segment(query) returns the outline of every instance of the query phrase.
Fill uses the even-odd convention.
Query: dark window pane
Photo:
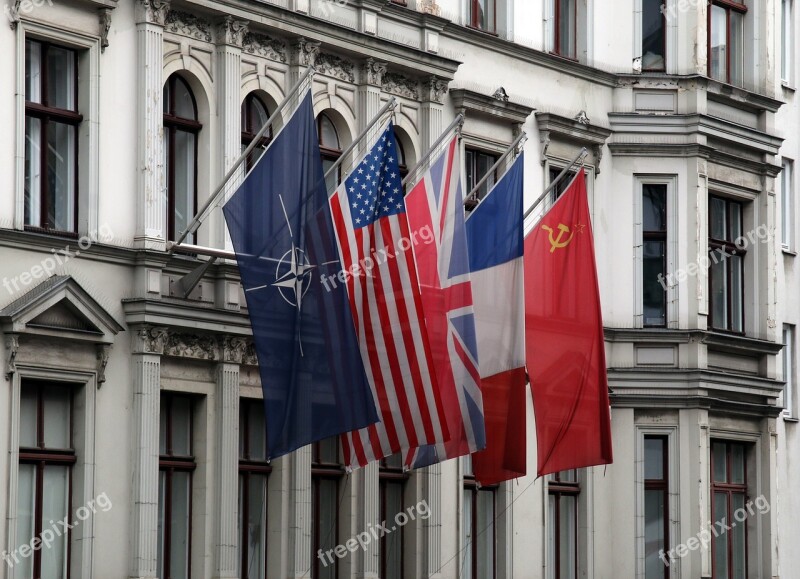
[[[57,47],[50,45],[47,50],[47,106],[69,110],[75,110],[75,97],[76,91],[75,82],[76,78],[75,69],[75,53],[70,50]]]
[[[171,398],[172,410],[172,454],[176,456],[191,456],[192,452],[191,447],[191,400],[183,396],[175,396]]]
[[[473,573],[471,551],[472,553],[475,529],[473,527],[473,509],[472,496],[475,491],[466,488],[463,492],[463,543],[466,554],[463,558],[462,575],[465,579],[472,579],[474,575]],[[554,497],[550,496],[550,500],[553,501]]]
[[[17,513],[17,521],[16,536],[17,548],[23,545],[29,544],[35,535],[35,521],[37,517],[36,506],[36,486],[37,470],[36,466],[29,464],[20,464],[18,472]],[[20,557],[15,569],[16,576],[26,578],[33,577],[33,557]]]
[[[248,483],[248,494],[247,533],[244,539],[247,543],[247,551],[248,557],[246,578],[251,579],[265,578],[266,548],[266,517],[267,477],[262,475],[250,475]]]
[[[266,439],[266,428],[264,416],[264,409],[262,401],[256,401],[248,404],[248,416],[249,458],[252,460],[261,460],[263,461],[267,459]]]
[[[190,511],[191,473],[176,471],[172,473],[171,519],[169,523],[171,527],[170,544],[170,576],[175,579],[188,579],[190,527]]]
[[[716,252],[711,252],[711,289],[712,319],[714,328],[728,328],[727,306],[728,292],[725,261],[720,259]],[[715,258],[717,258],[717,263],[713,263]]]
[[[665,56],[664,52],[665,42],[664,17],[662,14],[662,0],[643,0],[642,31],[642,67],[646,70],[665,70]]]
[[[713,475],[713,482],[727,482],[727,456],[726,452],[727,446],[725,443],[717,442],[712,443]]]
[[[667,226],[666,220],[667,202],[667,184],[643,184],[643,227],[644,231],[652,232],[665,231]]]
[[[381,546],[387,550],[384,554],[386,574],[385,579],[402,579],[401,573],[403,552],[402,545],[403,533],[398,531],[385,536]],[[402,483],[385,483],[385,520],[390,521],[399,513],[403,511],[403,487]]]
[[[327,148],[337,150],[341,148],[338,133],[331,120],[325,115],[321,115],[320,120],[320,145]]]
[[[716,5],[711,6],[711,33],[710,37],[711,49],[709,68],[709,73],[712,78],[725,82],[728,82],[727,73],[727,13],[726,9]]]
[[[645,241],[643,248],[643,273],[644,325],[649,326],[664,326],[666,322],[666,289],[665,254],[666,244],[662,241]]]
[[[338,437],[329,437],[319,442],[319,462],[323,464],[339,464],[339,459],[338,451],[339,449],[339,441]]]
[[[54,449],[67,449],[71,448],[70,437],[70,422],[71,399],[70,392],[67,388],[51,387],[42,388],[43,411],[43,419],[42,424],[44,447]]]
[[[746,579],[746,541],[745,537],[746,531],[746,524],[742,523],[737,523],[736,527],[732,527],[731,534],[732,562],[731,575],[732,579]],[[732,503],[731,519],[739,511],[745,512],[745,496],[740,493],[731,495]]]
[[[560,549],[559,557],[561,574],[559,579],[575,579],[577,575],[576,562],[576,533],[577,499],[573,496],[561,496],[559,500],[560,519],[559,524],[560,537],[559,535]]]
[[[712,197],[710,200],[711,226],[710,236],[715,239],[722,240],[727,239],[727,226],[726,203],[723,199]]]
[[[731,465],[730,464],[731,473],[730,474],[731,478],[730,482],[736,484],[744,484],[745,480],[745,449],[743,445],[739,444],[731,444],[730,449],[731,453],[730,457]]]
[[[38,446],[38,431],[37,427],[38,423],[38,399],[36,389],[30,388],[22,388],[20,400],[20,421],[19,444],[20,448],[33,448]]]
[[[44,468],[43,477],[42,508],[42,518],[43,526],[47,526],[48,521],[62,521],[69,517],[68,509],[69,501],[69,467],[48,465]],[[67,535],[60,534],[50,544],[47,548],[41,549],[41,578],[63,579],[67,577]]]
[[[727,204],[729,208],[730,230],[729,235],[727,238],[729,241],[734,242],[742,235],[742,208],[741,204],[731,201],[730,200]]]
[[[738,86],[743,85],[744,75],[744,15],[738,12],[730,11],[730,77],[729,82]]]
[[[75,201],[76,167],[75,150],[76,127],[56,122],[50,121],[47,127],[47,140],[48,152],[47,156],[48,186],[48,226],[61,231],[74,231],[75,227],[74,219]]]
[[[194,217],[195,211],[194,201],[195,189],[195,180],[196,138],[194,134],[176,129],[174,138],[175,144],[174,157],[175,163],[174,176],[174,212],[174,224],[176,236],[187,228],[190,220]]]
[[[41,178],[42,174],[41,161],[41,141],[42,137],[41,122],[37,117],[26,117],[25,165],[25,224],[40,226],[41,220],[41,189],[42,183]]]
[[[644,473],[645,479],[652,480],[663,480],[665,477],[663,466],[664,462],[664,448],[665,440],[660,438],[645,438],[644,443],[645,463],[644,465],[645,469]]]
[[[41,43],[26,39],[25,87],[25,97],[27,101],[41,103],[41,96],[42,64],[41,60],[42,56],[42,47]]]
[[[175,77],[175,81],[173,89],[176,93],[173,95],[174,101],[174,109],[172,112],[173,116],[191,120],[197,120],[197,115],[192,94],[188,85],[184,80],[179,77]]]
[[[715,579],[727,579],[730,577],[728,563],[728,542],[730,537],[730,533],[720,533],[714,540],[714,547]],[[723,493],[714,493],[714,521],[711,523],[721,522],[724,518],[726,526],[730,524],[727,509],[727,494]]]
[[[744,331],[743,322],[743,311],[744,307],[742,290],[743,286],[743,271],[744,265],[742,256],[732,256],[728,259],[731,275],[730,302],[731,300],[731,319],[730,330],[740,332]]]
[[[664,579],[664,564],[658,553],[664,548],[665,544],[664,530],[665,526],[665,490],[645,490],[645,579]]]
[[[556,24],[558,32],[558,42],[556,48],[558,54],[575,59],[575,45],[576,9],[575,0],[555,0],[558,4],[558,15]]]
[[[319,517],[317,533],[318,533],[320,547],[324,553],[329,550],[334,548],[338,543],[336,526],[337,518],[337,481],[329,480],[319,480]],[[336,562],[326,566],[320,563],[319,567],[319,575],[313,579],[335,579],[336,575]]]

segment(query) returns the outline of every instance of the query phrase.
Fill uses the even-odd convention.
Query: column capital
[[[423,86],[424,90],[423,92],[424,100],[442,104],[444,96],[448,90],[448,82],[434,75],[423,81]]]
[[[221,360],[223,363],[242,364],[247,355],[248,348],[251,341],[244,337],[234,336],[224,336],[221,340],[221,352],[222,356]]]
[[[231,45],[242,48],[244,38],[249,29],[249,21],[237,20],[228,14],[218,25],[217,43],[220,45]]]
[[[295,64],[302,66],[314,66],[319,55],[320,51],[321,43],[316,41],[310,41],[303,37],[299,37],[296,41],[293,47],[294,51],[293,59]]]
[[[166,327],[144,326],[140,326],[132,335],[132,353],[137,354],[152,354],[163,355],[168,335],[168,330]]]
[[[164,26],[166,21],[166,17],[170,7],[170,0],[136,0],[136,23],[143,23],[154,24]]]
[[[362,76],[361,80],[362,84],[381,87],[383,82],[383,77],[387,71],[387,63],[377,61],[371,57],[369,57],[364,62],[362,69]]]

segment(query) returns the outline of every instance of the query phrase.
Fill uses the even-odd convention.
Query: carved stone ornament
[[[218,31],[218,38],[220,43],[241,47],[245,36],[247,34],[249,22],[245,21],[236,20],[228,14],[223,21],[219,24]]]
[[[256,352],[255,343],[251,340],[247,340],[245,351],[242,358],[242,364],[247,365],[254,366],[258,366],[258,360]]]
[[[133,348],[133,353],[163,354],[168,333],[167,328],[161,327],[152,327],[147,326],[139,328],[133,336],[134,341]]]
[[[295,48],[297,63],[302,66],[315,66],[316,61],[320,51],[320,42],[309,41],[303,37],[300,37],[295,44]]]
[[[137,22],[143,22],[161,25],[162,26],[165,24],[170,5],[170,0],[137,0]]]
[[[444,95],[447,93],[448,88],[448,83],[434,75],[432,76],[425,82],[426,96],[432,102],[442,103]]]
[[[107,345],[98,345],[96,355],[98,363],[97,372],[97,388],[99,389],[106,381],[106,375],[105,373],[109,358],[110,347]]]
[[[186,36],[211,43],[212,39],[209,22],[203,18],[190,13],[177,10],[170,10],[167,15],[165,29],[170,32]]]
[[[17,334],[7,334],[6,337],[5,345],[7,353],[6,374],[6,379],[10,380],[13,375],[16,371],[16,359],[19,347],[19,340]]]
[[[228,362],[241,364],[247,355],[248,347],[248,341],[246,338],[233,336],[224,336],[222,340],[222,358],[224,362]]]
[[[315,67],[318,73],[327,75],[342,81],[349,82],[354,82],[355,79],[353,63],[332,54],[319,54],[316,59],[315,63]]]
[[[493,93],[492,97],[497,100],[506,103],[509,101],[509,97],[504,88],[500,87]]]
[[[108,8],[101,8],[99,11],[100,35],[101,45],[101,53],[105,51],[105,48],[109,46],[109,42],[108,37],[112,21],[111,14],[112,10]]]
[[[22,0],[15,0],[7,9],[7,17],[9,18],[10,26],[11,30],[16,30],[18,24],[20,20],[19,14],[19,10],[20,6]]]
[[[423,13],[427,14],[431,14],[437,16],[441,16],[441,10],[436,1],[437,0],[419,0],[418,5],[418,10]]]
[[[377,61],[370,57],[365,62],[363,68],[363,76],[362,81],[366,84],[377,86],[382,86],[383,78],[387,71],[387,63]]]
[[[587,114],[585,110],[581,110],[574,118],[574,120],[581,124],[586,125],[590,125],[591,123],[590,119]]]
[[[266,35],[258,33],[247,32],[244,36],[243,43],[243,51],[250,54],[264,57],[271,60],[283,63],[287,62],[286,49],[286,45],[284,41],[270,37]]]
[[[389,72],[383,75],[382,91],[414,100],[419,100],[419,84],[414,80],[408,78],[403,75]]]
[[[217,345],[213,337],[205,335],[201,335],[177,333],[170,333],[167,338],[164,348],[164,355],[167,356],[191,358],[207,360],[212,360],[216,359]]]

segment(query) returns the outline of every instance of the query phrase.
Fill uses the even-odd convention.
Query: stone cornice
[[[478,113],[500,118],[514,124],[524,124],[529,116],[536,109],[490,95],[485,95],[471,90],[460,88],[450,89],[450,97],[456,110],[464,110],[469,118],[470,113]]]
[[[540,132],[545,130],[551,134],[557,135],[564,139],[575,141],[579,143],[591,146],[602,146],[613,132],[609,129],[589,123],[587,118],[583,117],[573,119],[555,114],[544,112],[536,112],[535,115]]]
[[[706,330],[679,330],[652,328],[616,328],[604,327],[604,339],[609,342],[629,342],[655,344],[674,344],[694,342],[701,342],[719,350],[724,350],[740,354],[759,355],[765,354],[772,355],[778,354],[784,346],[780,343],[751,337]]]

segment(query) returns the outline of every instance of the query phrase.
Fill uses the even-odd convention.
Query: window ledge
[[[784,422],[791,423],[800,423],[800,418],[795,417],[791,416],[783,415],[782,417]]]
[[[785,81],[781,81],[783,82],[781,84],[783,89],[789,91],[793,93],[797,90],[795,86],[792,85]]]
[[[795,250],[783,247],[782,246],[781,250],[784,255],[791,257],[797,257],[798,254]]]

